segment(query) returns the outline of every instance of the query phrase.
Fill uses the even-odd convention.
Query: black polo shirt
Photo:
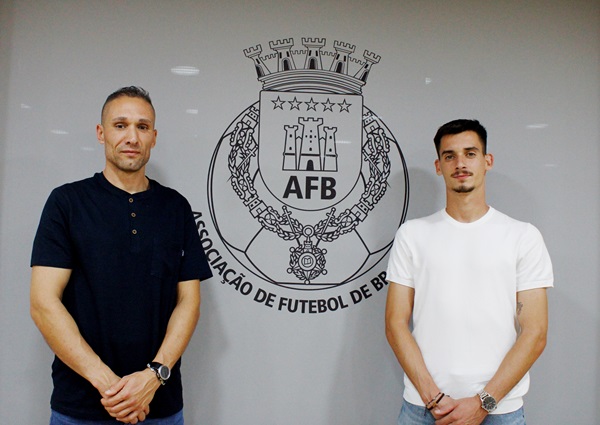
[[[52,192],[44,208],[33,246],[31,265],[71,269],[72,273],[63,295],[63,303],[76,322],[83,337],[106,364],[120,377],[144,369],[156,354],[164,338],[168,322],[176,303],[178,282],[196,279],[204,280],[212,275],[202,247],[189,203],[176,191],[151,180],[149,190],[132,195],[110,184],[101,172],[90,178],[61,186]],[[110,418],[100,402],[100,394],[92,385],[55,357],[52,376],[54,384],[51,405],[55,411],[77,418],[98,420]],[[178,361],[167,384],[159,388],[150,407],[150,417],[167,417],[183,408],[180,366]]]

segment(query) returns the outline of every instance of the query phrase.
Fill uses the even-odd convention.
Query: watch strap
[[[155,374],[161,385],[165,385],[168,378],[164,378],[161,376],[160,369],[167,367],[162,364],[158,362],[151,362],[147,364],[147,367],[151,369]]]

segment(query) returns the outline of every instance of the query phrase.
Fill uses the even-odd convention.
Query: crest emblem
[[[294,92],[262,91],[260,95],[260,115],[258,161],[262,180],[273,196],[283,203],[299,210],[315,210],[328,208],[342,201],[353,189],[359,177],[362,161],[362,96],[354,95],[342,95],[331,93],[302,93]],[[277,162],[281,162],[281,168],[274,166]],[[338,176],[345,176],[341,180]]]
[[[295,50],[292,38],[270,42],[272,54],[263,56],[260,44],[243,51],[253,61],[258,79],[263,84],[258,101],[240,114],[223,135],[212,162],[209,186],[212,218],[221,237],[232,254],[254,274],[271,283],[296,289],[323,289],[344,284],[363,274],[380,261],[391,245],[394,230],[404,219],[407,200],[407,175],[402,155],[392,134],[382,121],[363,104],[362,89],[374,64],[381,60],[378,55],[365,50],[362,61],[351,58],[356,46],[336,41],[333,45],[335,53],[323,51],[326,39],[302,38],[303,49]],[[373,223],[391,222],[383,211],[374,212],[390,186],[389,178],[402,175],[401,222],[386,228],[387,235],[371,236]],[[215,170],[224,165],[224,153],[231,193],[212,192]],[[235,204],[240,207],[238,214],[244,217],[244,226],[220,220],[215,209]],[[328,69],[323,67],[323,56],[332,56]],[[398,204],[398,196],[393,195],[389,204]],[[350,64],[358,64],[356,72],[350,73]],[[392,163],[401,165],[395,175]],[[297,68],[296,61],[304,60],[304,66]],[[272,72],[268,66],[278,69]]]

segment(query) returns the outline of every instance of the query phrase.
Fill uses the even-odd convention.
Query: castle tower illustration
[[[276,53],[263,56],[261,44],[243,50],[246,57],[252,60],[259,80],[262,84],[265,91],[302,92],[309,92],[360,95],[369,75],[373,65],[380,61],[380,56],[367,50],[363,54],[364,60],[359,60],[350,56],[355,52],[356,47],[350,43],[334,40],[333,45],[335,52],[325,51],[326,38],[305,37],[301,39],[303,47],[294,49],[294,38],[286,38],[268,42],[269,46]],[[323,56],[334,56],[329,66],[323,64]],[[296,68],[296,59],[305,63],[300,68]],[[359,64],[359,68],[350,72],[353,64]]]
[[[320,49],[325,46],[325,38],[302,38],[302,43],[307,49],[306,57],[305,60],[304,69],[318,70],[322,70],[321,50]]]
[[[335,57],[331,65],[330,70],[337,73],[346,75],[348,72],[348,63],[350,55],[355,52],[355,46],[345,42],[334,41],[334,47],[336,51]]]
[[[259,119],[259,115],[258,110],[254,107],[252,107],[244,117],[242,120],[245,129],[254,131],[258,123]]]
[[[298,121],[303,127],[302,136],[298,136],[299,125],[284,125],[285,137],[283,156],[283,165],[282,170],[289,171],[338,171],[338,157],[336,147],[336,141],[335,134],[338,127],[323,127],[324,137],[318,129],[323,123],[322,118],[316,119],[307,118],[309,119],[299,118]],[[300,151],[297,149],[299,143],[301,146]]]
[[[260,56],[262,52],[262,47],[259,43],[259,45],[245,49],[244,48],[244,53],[246,57],[251,59],[254,63],[258,78],[261,78],[271,73]]]
[[[294,44],[293,39],[285,39],[274,41],[270,41],[270,45],[271,49],[277,51],[278,65],[278,72],[285,71],[295,70],[296,68],[291,50]]]
[[[337,155],[335,139],[336,127],[323,127],[325,134],[324,141],[323,164],[323,171],[337,171]]]
[[[294,171],[298,169],[297,158],[297,153],[296,142],[298,127],[297,125],[285,125],[284,127],[286,135],[285,138],[285,145],[283,155],[283,170],[289,170]]]
[[[321,158],[319,134],[319,128],[323,123],[323,118],[298,118],[299,123],[303,125],[304,129],[302,136],[301,145],[299,155],[298,169],[308,171],[319,171],[322,169],[321,162]]]
[[[355,75],[354,77],[366,83],[368,76],[373,65],[379,62],[381,58],[380,56],[369,51],[365,50],[363,54],[365,61],[363,65]]]

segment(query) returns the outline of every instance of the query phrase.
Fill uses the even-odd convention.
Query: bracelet
[[[435,408],[445,395],[444,393],[440,392],[433,398],[433,399],[426,404],[426,408],[429,412],[430,411]]]
[[[435,405],[437,405],[436,399],[443,393],[439,392],[436,396],[431,399],[425,406],[427,410],[429,410],[433,409]]]

